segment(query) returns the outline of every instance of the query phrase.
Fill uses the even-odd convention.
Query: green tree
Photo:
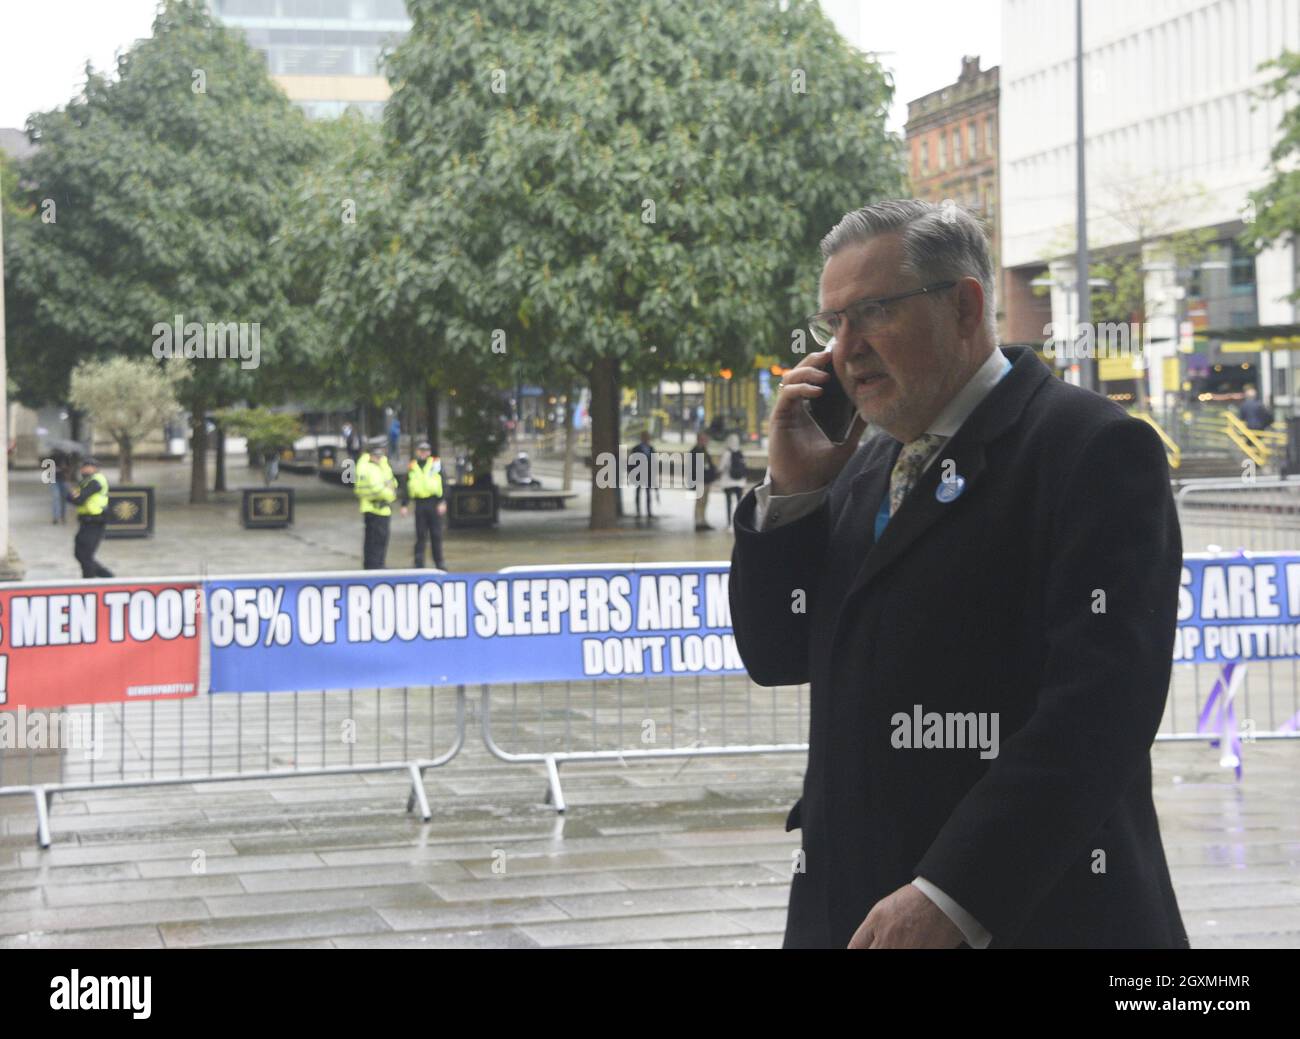
[[[302,114],[269,79],[264,62],[239,33],[214,23],[201,0],[164,0],[151,34],[120,57],[114,79],[87,68],[84,92],[64,108],[30,117],[27,131],[40,149],[25,163],[23,196],[35,215],[14,223],[13,239],[6,238],[6,262],[25,321],[14,328],[15,379],[49,393],[84,358],[112,355],[149,356],[158,340],[155,327],[176,317],[205,326],[241,322],[260,326],[259,367],[237,359],[190,358],[182,399],[192,416],[194,453],[190,501],[206,499],[206,412],[227,402],[265,397],[278,369],[292,372],[300,362],[294,352],[305,347],[286,302],[283,272],[272,260],[271,240],[279,229],[285,196],[318,144]]]
[[[1278,140],[1270,154],[1271,179],[1264,187],[1249,194],[1251,213],[1240,239],[1249,249],[1260,250],[1274,243],[1295,243],[1300,236],[1300,161],[1300,106],[1293,104],[1284,111]],[[1279,70],[1278,75],[1261,90],[1261,97],[1293,99],[1300,88],[1300,52],[1285,51],[1277,58],[1263,64],[1262,68]],[[1292,302],[1300,302],[1300,286],[1287,297]]]
[[[1162,255],[1179,272],[1194,268],[1206,258],[1217,236],[1212,228],[1179,229],[1190,213],[1202,210],[1211,198],[1200,184],[1178,184],[1143,176],[1134,169],[1114,170],[1101,186],[1105,203],[1104,218],[1110,239],[1120,241],[1119,247],[1093,253],[1089,259],[1089,278],[1100,283],[1089,287],[1090,310],[1093,325],[1137,323],[1145,329],[1148,315],[1147,287],[1149,254]],[[1072,224],[1060,227],[1044,260],[1074,258],[1076,254],[1075,228]],[[1148,406],[1145,381],[1138,378],[1135,404],[1143,410]],[[1037,286],[1034,290],[1039,296],[1050,292],[1050,286]]]
[[[409,0],[413,28],[387,64],[394,91],[385,112],[385,130],[401,150],[414,233],[407,244],[424,253],[446,306],[420,314],[426,328],[441,324],[439,349],[450,363],[507,366],[549,384],[562,367],[592,388],[593,454],[618,452],[619,387],[724,364],[739,367],[754,354],[790,351],[804,314],[816,308],[817,241],[845,211],[902,191],[901,143],[883,127],[893,87],[883,69],[844,42],[813,0],[755,0],[693,6],[669,0],[468,0],[464,4]],[[616,490],[597,486],[593,472],[591,525],[615,523]]]
[[[181,410],[176,395],[177,387],[184,382],[188,370],[175,363],[160,365],[153,361],[118,356],[102,360],[84,360],[72,371],[68,397],[70,404],[89,416],[98,429],[114,438],[119,450],[119,480],[128,484],[133,478],[133,451],[135,442],[173,418]]]
[[[292,448],[295,442],[302,434],[301,424],[296,416],[259,407],[222,409],[218,416],[224,428],[234,434],[246,438],[249,460],[260,459],[264,463],[285,448]]]
[[[430,224],[421,213],[421,200],[406,195],[405,180],[399,172],[403,156],[394,152],[377,125],[351,112],[336,120],[315,125],[321,141],[317,161],[304,168],[290,197],[285,222],[275,240],[276,256],[288,279],[288,296],[301,318],[294,323],[321,347],[309,359],[316,386],[376,405],[418,391],[431,416],[436,413],[438,392],[449,385],[450,366],[443,346],[445,324],[452,304],[445,274],[445,249],[429,238]],[[463,383],[469,373],[461,366],[456,376]],[[437,451],[437,430],[429,429]]]
[[[507,434],[504,423],[508,416],[501,390],[482,378],[465,381],[450,391],[452,414],[447,428],[456,444],[465,446],[477,480],[492,479],[494,462],[507,443]]]

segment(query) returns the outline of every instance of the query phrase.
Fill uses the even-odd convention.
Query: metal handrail
[[[1165,447],[1170,468],[1175,469],[1179,468],[1181,463],[1181,448],[1160,425],[1149,412],[1138,412],[1137,417],[1148,423],[1156,432],[1162,441]]]

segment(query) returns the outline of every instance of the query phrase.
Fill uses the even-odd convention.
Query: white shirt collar
[[[950,437],[955,434],[967,418],[1000,380],[1011,365],[1000,349],[995,347],[986,360],[963,387],[931,423],[925,432]]]

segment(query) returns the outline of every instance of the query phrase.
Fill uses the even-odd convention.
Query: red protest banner
[[[11,585],[0,588],[0,710],[139,700],[180,698],[196,695],[199,677],[200,635],[198,621],[200,588],[197,582],[98,582],[66,585]]]

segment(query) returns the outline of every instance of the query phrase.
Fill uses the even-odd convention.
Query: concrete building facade
[[[384,48],[397,44],[409,31],[411,23],[403,0],[209,0],[210,11],[222,22],[243,31],[251,45],[265,56],[270,74],[292,100],[314,118],[333,118],[352,106],[371,118],[378,118],[391,91],[379,65]]]
[[[1213,333],[1225,329],[1291,325],[1297,321],[1296,307],[1285,299],[1299,284],[1295,249],[1287,243],[1251,257],[1236,241],[1250,217],[1247,194],[1267,183],[1269,154],[1290,99],[1261,99],[1256,90],[1277,75],[1259,66],[1287,49],[1300,50],[1300,5],[1293,0],[1088,0],[1084,7],[1084,85],[1089,245],[1093,256],[1140,252],[1144,274],[1150,392],[1156,402],[1186,387],[1188,372],[1209,371],[1231,352],[1230,366],[1259,364],[1260,388],[1287,408],[1291,403],[1293,361],[1287,350],[1249,352]],[[1042,341],[1045,323],[1068,327],[1076,304],[1074,260],[1075,176],[1075,0],[1003,0],[1001,90],[1001,226],[1008,339]],[[1177,266],[1160,242],[1171,233],[1208,229],[1212,243],[1201,261]],[[1035,294],[1033,282],[1050,285],[1050,296]]]

